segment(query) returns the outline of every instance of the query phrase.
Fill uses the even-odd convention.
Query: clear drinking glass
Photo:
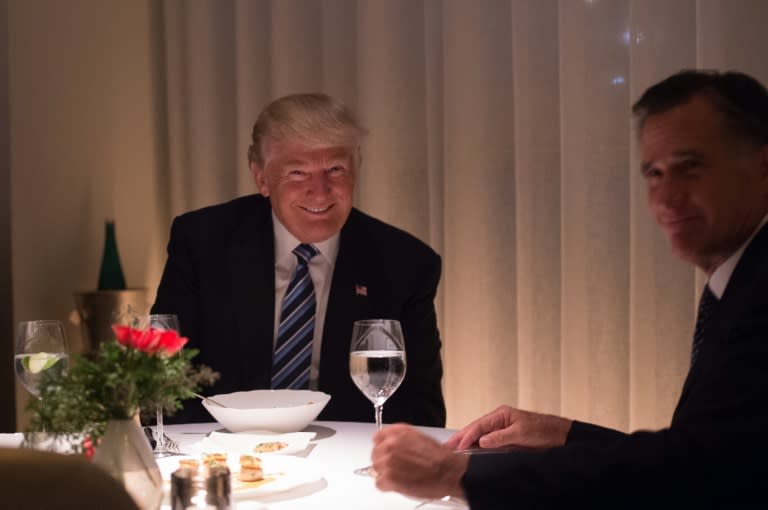
[[[403,381],[406,371],[406,358],[403,335],[399,321],[383,319],[357,321],[354,323],[352,339],[350,347],[350,373],[353,381],[363,394],[373,403],[377,430],[382,429],[382,415],[384,403],[397,389]],[[373,475],[371,466],[358,469],[354,473],[364,475]]]
[[[39,390],[38,386],[43,373],[50,373],[56,375],[63,374],[68,367],[68,356],[63,325],[60,321],[53,320],[20,321],[17,326],[14,360],[14,366],[17,377],[30,393],[39,398]]]
[[[180,327],[178,317],[174,314],[150,314],[138,317],[137,325],[138,329],[147,329],[152,328],[160,330],[173,330],[180,333]],[[156,411],[156,445],[154,451],[155,456],[163,456],[177,453],[170,449],[164,433],[163,416],[163,410],[160,406]]]

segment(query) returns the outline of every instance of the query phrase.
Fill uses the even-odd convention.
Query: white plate
[[[266,432],[262,433],[234,433],[214,431],[200,441],[190,445],[184,449],[194,453],[206,453],[225,452],[239,455],[246,453],[260,457],[296,453],[306,449],[310,441],[315,436],[315,432],[302,432],[279,434]],[[254,449],[258,444],[267,442],[282,442],[288,444],[285,448],[272,452],[255,452]]]
[[[228,463],[231,474],[232,493],[233,498],[243,497],[264,496],[284,492],[323,479],[320,470],[306,459],[287,456],[276,456],[262,457],[262,467],[266,481],[250,483],[242,482],[236,478],[240,468],[239,455],[228,454]],[[201,459],[201,456],[174,456],[157,459],[164,482],[164,489],[170,494],[170,481],[171,475],[179,466],[179,461],[183,459]]]

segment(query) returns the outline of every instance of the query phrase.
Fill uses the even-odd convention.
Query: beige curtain
[[[686,371],[700,275],[673,258],[646,211],[629,108],[645,87],[682,68],[742,69],[768,84],[767,33],[768,3],[763,0],[324,0],[69,0],[8,0],[14,320],[66,317],[73,290],[93,287],[105,215],[117,217],[120,248],[129,283],[157,287],[172,215],[254,192],[245,157],[251,126],[261,106],[275,97],[297,91],[325,91],[356,107],[371,133],[365,144],[356,204],[365,211],[416,234],[443,255],[444,269],[438,302],[442,337],[449,426],[457,427],[502,403],[594,421],[627,430],[667,425]]]

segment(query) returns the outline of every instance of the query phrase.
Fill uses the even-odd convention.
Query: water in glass
[[[67,370],[69,360],[63,326],[60,321],[53,320],[21,321],[17,327],[14,361],[14,366],[17,377],[30,393],[39,397],[39,383],[44,373],[56,376],[63,374]]]
[[[383,350],[373,350],[371,351],[355,351],[350,353],[350,373],[355,384],[368,399],[375,405],[381,405],[392,395],[402,382],[405,374],[405,351]]]

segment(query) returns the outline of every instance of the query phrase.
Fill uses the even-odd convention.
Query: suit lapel
[[[673,417],[673,421],[687,399],[692,387],[701,375],[705,373],[714,360],[713,356],[718,356],[718,348],[727,337],[734,319],[742,309],[746,306],[746,302],[753,298],[753,288],[756,275],[765,265],[765,261],[768,256],[768,225],[764,225],[757,233],[743,253],[729,280],[723,295],[711,321],[712,327],[706,334],[695,367],[688,373]]]
[[[368,298],[358,286],[364,287],[367,294],[369,279],[366,271],[365,256],[365,233],[358,227],[357,212],[353,209],[347,222],[341,232],[339,249],[332,279],[329,295],[322,339],[320,370],[320,387],[327,387],[331,378],[338,380],[338,360],[348,358],[353,321],[367,316],[368,306]],[[346,371],[342,376],[346,381],[349,377]]]
[[[235,361],[240,365],[239,376],[244,388],[269,387],[269,379],[271,375],[271,367],[274,330],[274,237],[269,202],[265,200],[248,212],[232,237],[228,254],[231,271],[230,276],[235,312],[237,338],[242,359]]]

